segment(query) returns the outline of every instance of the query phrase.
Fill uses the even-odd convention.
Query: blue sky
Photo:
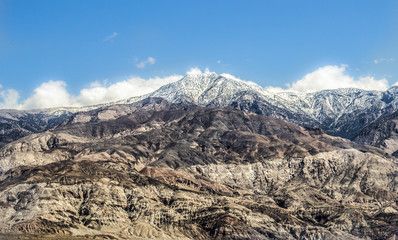
[[[87,1],[59,0],[39,1],[22,0],[18,1],[2,0],[0,4],[0,83],[2,87],[0,97],[4,97],[11,88],[19,94],[19,103],[32,96],[43,83],[63,81],[57,85],[72,95],[79,95],[81,90],[93,87],[94,81],[108,86],[133,77],[145,79],[175,75],[184,75],[189,69],[196,67],[222,73],[229,73],[245,80],[253,81],[262,86],[284,87],[325,66],[344,66],[345,73],[356,79],[367,76],[387,80],[390,85],[398,81],[398,1],[303,1],[232,1],[176,1],[103,1],[99,0]]]

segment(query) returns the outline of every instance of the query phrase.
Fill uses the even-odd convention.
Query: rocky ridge
[[[29,111],[7,110],[0,110],[0,147],[8,143],[28,135],[34,133],[40,132],[55,126],[59,124],[72,114],[68,111]]]
[[[58,125],[72,115],[77,112],[82,112],[87,111],[101,107],[106,105],[105,103],[104,105],[90,106],[86,107],[64,108],[41,109],[25,110],[4,109],[0,109],[0,147],[6,144],[31,134],[41,132],[54,127]]]

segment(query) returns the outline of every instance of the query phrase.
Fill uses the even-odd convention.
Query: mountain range
[[[189,74],[176,82],[165,85],[152,93],[115,102],[80,108],[58,108],[52,109],[19,111],[15,110],[0,110],[0,144],[2,145],[27,135],[45,130],[55,126],[74,113],[112,105],[133,103],[148,97],[158,97],[174,103],[190,104],[208,107],[225,107],[243,110],[257,114],[279,118],[305,127],[320,128],[328,134],[345,138],[355,140],[362,130],[373,122],[382,120],[395,113],[398,107],[398,87],[393,87],[385,91],[370,91],[350,88],[346,89],[325,90],[311,93],[283,92],[271,92],[252,82],[245,82],[227,74],[219,74],[212,72]]]
[[[112,103],[81,108],[66,108],[18,111],[14,110],[1,110],[2,145],[0,154],[0,239],[396,239],[398,235],[398,175],[396,115],[397,101],[395,86],[384,92],[353,89],[326,90],[314,93],[271,92],[253,83],[248,83],[227,75],[206,72],[201,74],[190,74],[149,94]]]

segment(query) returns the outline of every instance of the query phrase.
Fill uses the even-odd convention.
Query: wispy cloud
[[[374,59],[373,62],[374,63],[376,64],[384,62],[393,62],[396,60],[393,58],[377,58],[379,59]]]
[[[136,67],[139,68],[144,68],[148,65],[153,65],[156,61],[156,59],[152,57],[148,57],[148,59],[144,61],[142,61],[136,64]]]
[[[116,37],[117,35],[118,37],[118,33],[117,32],[113,32],[113,33],[105,38],[104,39],[103,41],[108,41]]]

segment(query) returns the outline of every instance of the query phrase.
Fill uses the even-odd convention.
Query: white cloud
[[[288,92],[300,92],[304,93],[313,92],[329,89],[348,88],[355,88],[367,90],[377,90],[384,91],[390,87],[386,78],[376,79],[370,76],[359,77],[357,80],[346,72],[348,65],[342,65],[338,66],[334,65],[326,65],[328,66],[321,67],[312,72],[307,74],[301,79],[289,84],[284,88],[271,86],[267,86],[263,88],[266,91],[271,93]],[[257,85],[256,83],[242,80],[228,73],[220,74],[227,78],[243,81],[250,84]]]
[[[19,108],[24,109],[48,108],[54,107],[67,106],[67,107],[72,106],[77,106],[79,105],[75,100],[68,92],[66,89],[66,83],[62,81],[50,81],[43,83],[38,87],[34,90],[34,94],[22,103]]]
[[[113,33],[105,38],[104,41],[108,41],[116,37],[118,34],[117,32],[113,32]]]
[[[148,79],[144,79],[139,77],[131,77],[130,79],[122,81],[106,86],[105,84],[101,84],[97,82],[93,83],[90,88],[82,89],[79,94],[76,98],[80,105],[90,105],[126,99],[130,97],[143,95],[152,92],[156,90],[160,87],[164,85],[169,83],[174,82],[184,77],[180,75],[170,75],[172,76],[162,77],[164,78],[156,77]]]
[[[393,62],[396,60],[393,58],[378,58],[380,59],[375,59],[374,58],[373,63],[377,64],[383,62]]]
[[[60,107],[75,107],[93,105],[125,99],[136,96],[140,96],[154,91],[166,84],[177,81],[183,77],[182,75],[171,75],[164,77],[157,77],[146,79],[138,77],[132,77],[126,80],[118,82],[112,84],[108,84],[106,79],[103,83],[97,81],[91,83],[89,88],[82,89],[77,96],[69,93],[66,88],[67,84],[63,81],[51,81],[45,82],[35,89],[30,97],[18,104],[19,96],[17,91],[11,89],[0,91],[0,109],[10,108],[23,109],[34,109]]]
[[[221,60],[218,60],[217,63],[220,64],[221,64]]]
[[[17,91],[13,89],[9,89],[1,91],[0,92],[0,97],[1,101],[0,104],[0,109],[9,108],[17,108],[18,106],[19,95]],[[2,87],[0,84],[0,88]]]
[[[288,85],[288,89],[285,91],[306,92],[313,92],[327,89],[350,88],[357,88],[367,90],[386,90],[389,86],[388,81],[384,78],[378,80],[371,76],[361,77],[357,79],[347,74],[346,71],[347,65],[335,66],[337,65],[329,65],[317,69],[314,71],[306,75],[301,79],[293,83]]]
[[[140,68],[144,68],[148,65],[153,65],[156,61],[156,59],[152,57],[148,57],[148,59],[144,61],[142,61],[136,64],[136,67]]]

